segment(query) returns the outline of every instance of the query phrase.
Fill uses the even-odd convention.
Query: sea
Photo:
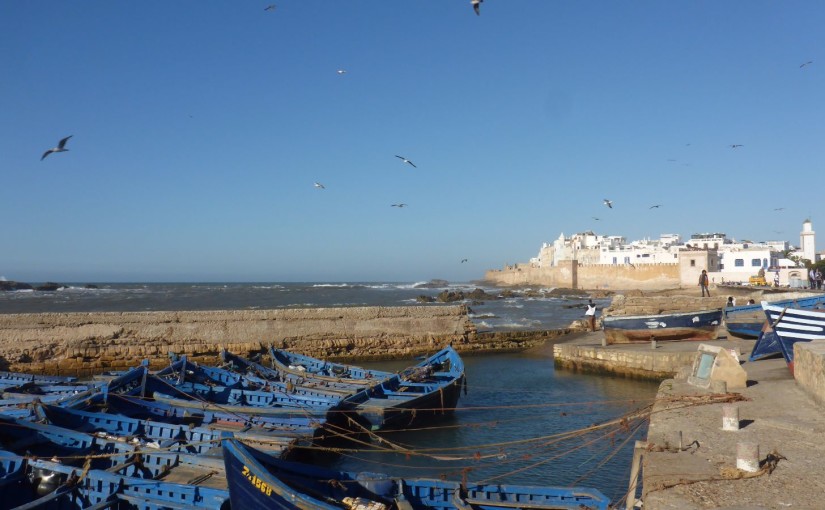
[[[656,395],[658,383],[555,369],[551,345],[525,352],[464,357],[468,384],[454,415],[414,430],[385,432],[365,445],[355,445],[330,462],[341,470],[453,479],[489,483],[596,488],[616,502],[622,501],[627,491],[634,443],[647,435],[646,409]],[[69,284],[63,290],[0,292],[0,313],[234,310],[284,308],[356,306],[444,306],[438,303],[420,304],[419,296],[434,297],[444,290],[467,293],[480,288],[494,298],[466,302],[478,331],[531,331],[563,328],[583,318],[587,298],[578,294],[566,296],[547,288],[519,289],[512,297],[500,298],[502,289],[475,283],[449,283],[429,288],[428,282],[282,282],[274,283],[121,283]],[[362,364],[386,370],[400,370],[418,361],[403,359]],[[609,299],[594,299],[599,311],[609,305]]]

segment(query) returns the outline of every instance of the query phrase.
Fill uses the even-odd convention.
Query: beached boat
[[[341,472],[314,465],[284,461],[251,448],[236,440],[227,440],[223,442],[225,469],[229,486],[232,510],[310,509],[323,510],[350,508],[377,510],[493,510],[590,509],[608,510],[610,500],[596,489],[547,487],[492,484],[486,485],[436,479],[412,478],[392,478],[384,474]]]
[[[765,322],[765,316],[761,304],[747,304],[723,309],[723,320],[728,332],[735,336],[745,338],[758,338]],[[812,309],[818,306],[825,306],[825,294],[805,295],[788,299],[769,301],[772,305],[784,307],[788,306],[803,309]]]
[[[793,345],[797,342],[808,342],[814,340],[825,339],[825,309],[803,309],[786,306],[779,306],[763,301],[761,304],[770,326],[778,339],[781,351],[789,367],[793,371],[794,352]]]
[[[605,336],[608,344],[674,340],[712,340],[717,338],[717,331],[722,319],[722,309],[692,312],[629,316],[603,316],[602,321]]]
[[[464,363],[460,356],[450,345],[417,364],[345,399],[342,404],[343,408],[356,414],[361,421],[365,420],[372,430],[406,427],[423,422],[428,419],[452,414],[458,402],[462,389],[466,390]]]

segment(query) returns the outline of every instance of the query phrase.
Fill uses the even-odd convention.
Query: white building
[[[704,233],[692,234],[690,239],[683,244],[678,234],[663,234],[657,239],[645,239],[629,242],[622,236],[601,236],[589,230],[566,238],[563,233],[552,243],[544,243],[540,249],[538,256],[530,259],[530,264],[536,267],[557,267],[560,261],[577,260],[580,264],[629,265],[679,263],[679,252],[683,250],[703,250],[715,252],[719,262],[719,270],[714,272],[714,282],[748,282],[749,278],[761,271],[781,271],[784,281],[791,275],[787,272],[797,265],[783,255],[792,248],[787,241],[770,241],[766,242],[736,241],[727,237],[725,233]],[[819,254],[814,253],[815,237],[810,220],[805,219],[801,235],[801,249],[794,255],[811,260],[819,260]]]

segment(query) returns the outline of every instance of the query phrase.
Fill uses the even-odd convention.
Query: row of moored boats
[[[258,361],[224,351],[218,364],[206,366],[174,355],[165,369],[151,372],[145,364],[120,373],[103,374],[90,381],[78,381],[73,378],[0,372],[0,509],[93,509],[244,510],[248,509],[463,510],[578,508],[607,509],[610,501],[596,489],[483,484],[437,479],[392,476],[388,473],[340,472],[325,467],[337,446],[368,443],[381,430],[420,426],[453,412],[466,385],[463,360],[451,346],[400,372],[384,372],[335,363],[272,348]]]

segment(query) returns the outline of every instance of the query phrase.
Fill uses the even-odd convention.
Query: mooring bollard
[[[725,404],[723,408],[722,429],[726,431],[738,431],[740,428],[739,411],[738,406],[730,404]]]
[[[651,348],[655,350],[657,347],[657,342],[656,340],[652,338],[651,341]]]
[[[606,337],[603,336],[601,340],[601,345],[602,347],[606,347],[607,346],[607,342]]]
[[[757,472],[759,469],[759,448],[758,444],[751,442],[739,442],[737,445],[737,454],[736,467],[741,470],[748,472]]]

